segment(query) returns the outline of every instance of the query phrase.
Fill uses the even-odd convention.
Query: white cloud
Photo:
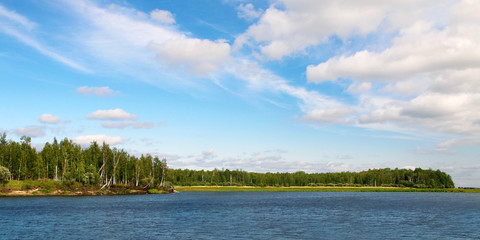
[[[123,110],[119,108],[115,109],[109,110],[98,110],[86,116],[87,119],[106,120],[117,120],[115,121],[124,120],[134,120],[138,117],[136,115],[128,113]]]
[[[401,132],[405,134],[422,135],[440,134],[440,139],[448,137],[453,139],[438,144],[435,153],[452,153],[451,148],[480,144],[470,139],[480,139],[480,92],[480,47],[476,43],[480,41],[479,17],[470,10],[480,8],[480,2],[466,0],[453,2],[453,6],[445,5],[443,21],[422,16],[409,20],[407,24],[399,25],[398,34],[390,41],[391,45],[381,50],[362,49],[356,52],[333,57],[324,62],[307,67],[307,81],[315,83],[330,81],[335,82],[339,79],[348,79],[353,81],[346,91],[358,97],[358,103],[346,104],[348,108],[353,110],[345,124],[361,127]],[[319,107],[316,111],[327,116],[328,107]],[[330,118],[317,118],[318,122],[332,121]],[[315,120],[310,113],[303,117]],[[438,8],[429,6],[432,11]],[[438,3],[437,7],[443,4]]]
[[[417,118],[440,118],[450,116],[463,111],[469,111],[474,103],[470,103],[469,95],[464,94],[460,95],[429,94],[423,94],[410,101],[401,111],[401,114],[408,117]]]
[[[355,84],[350,85],[346,91],[350,93],[357,94],[358,94],[362,93],[367,92],[371,89],[372,85],[370,82],[363,82],[359,84],[353,83]]]
[[[44,126],[28,126],[28,127],[22,128],[18,128],[14,131],[17,136],[28,136],[33,138],[36,137],[41,137],[45,136]]]
[[[216,157],[215,152],[213,148],[212,148],[202,151],[202,156],[205,158],[203,159],[208,159]]]
[[[304,116],[303,115],[302,120],[307,121],[314,122],[331,123],[344,124],[348,123],[348,116],[353,113],[354,113],[354,111],[348,108],[334,108],[330,109],[315,109],[308,113]]]
[[[453,7],[452,12],[452,16],[453,20],[455,23],[468,24],[478,25],[478,24],[480,20],[480,15],[478,14],[480,11],[480,5],[478,1],[472,0],[464,0],[462,1],[461,1]]]
[[[104,97],[111,96],[119,93],[111,89],[107,86],[101,87],[93,87],[83,86],[76,89],[77,92],[85,96],[91,95],[93,94],[100,97]]]
[[[480,47],[477,43],[480,39],[480,32],[477,27],[449,27],[442,30],[437,30],[432,23],[429,23],[420,21],[408,28],[402,30],[401,35],[393,39],[391,47],[379,53],[366,50],[360,51],[351,56],[344,56],[332,58],[327,61],[316,66],[309,66],[307,69],[307,77],[309,82],[334,81],[339,78],[353,78],[357,80],[367,80],[396,81],[408,79],[414,77],[431,76],[446,70],[463,70],[471,68],[477,68],[480,64]]]
[[[171,12],[164,10],[155,9],[150,13],[150,17],[155,20],[161,23],[170,24],[174,24],[175,22],[175,20],[173,15]]]
[[[476,93],[480,92],[480,82],[478,81],[480,74],[480,68],[469,68],[462,70],[449,70],[443,71],[441,75],[436,76],[429,84],[428,89],[433,92],[444,93],[444,94],[453,93]]]
[[[390,83],[383,88],[379,90],[382,91],[396,95],[402,96],[403,97],[414,96],[420,94],[425,91],[428,86],[424,83],[424,81],[413,79],[412,80],[398,81],[400,82]]]
[[[435,150],[438,152],[449,152],[451,148],[461,147],[477,145],[480,145],[480,137],[479,139],[477,134],[472,136],[468,136],[461,138],[450,139],[446,141],[437,144]]]
[[[222,64],[230,58],[230,45],[223,40],[214,41],[189,38],[179,38],[159,44],[154,43],[150,44],[150,48],[156,51],[158,59],[170,66],[173,66],[177,68],[181,68],[200,76],[204,76],[217,70]]]
[[[76,143],[81,145],[86,146],[90,145],[94,140],[98,143],[102,143],[104,142],[111,145],[116,145],[124,143],[124,139],[122,137],[118,136],[109,136],[101,134],[99,135],[93,135],[79,136],[75,137],[72,141]]]
[[[242,18],[247,20],[250,21],[254,20],[260,17],[263,12],[264,11],[260,9],[256,10],[252,3],[248,3],[246,4],[241,4],[237,6],[237,14],[239,18]]]
[[[480,94],[467,94],[469,93],[455,94],[425,93],[410,100],[393,100],[387,98],[383,99],[376,97],[364,97],[363,101],[357,109],[360,113],[358,117],[359,125],[366,127],[378,124],[386,125],[393,124],[398,127],[397,131],[409,133],[408,129],[418,132],[417,134],[428,132],[432,132],[448,134],[455,134],[461,136],[480,136],[480,125],[477,123],[480,118],[480,108],[478,104],[480,101]]]
[[[335,35],[343,39],[347,39],[352,36],[359,35],[364,35],[375,32],[386,25],[394,30],[409,24],[419,16],[427,15],[428,6],[439,1],[424,1],[420,3],[413,1],[396,0],[387,2],[381,1],[372,1],[364,2],[353,0],[314,1],[283,0],[272,4],[265,12],[257,23],[253,25],[243,34],[238,37],[235,43],[235,50],[250,42],[258,43],[260,53],[268,59],[278,60],[287,55],[304,51],[307,47],[317,45],[328,40],[330,36]]]
[[[51,114],[46,113],[41,115],[38,120],[43,123],[47,123],[56,124],[60,122],[61,120],[61,118],[57,116],[55,116]]]

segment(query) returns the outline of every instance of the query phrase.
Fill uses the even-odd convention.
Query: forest
[[[139,157],[130,154],[122,149],[112,148],[108,144],[92,142],[88,147],[83,147],[66,138],[60,141],[55,138],[52,143],[46,142],[42,150],[38,151],[31,146],[31,138],[26,136],[21,137],[19,142],[7,140],[5,132],[0,137],[0,168],[9,169],[9,180],[28,180],[49,179],[61,181],[66,184],[75,183],[102,187],[106,187],[117,184],[126,184],[134,186],[153,187],[180,186],[265,186],[287,187],[292,186],[360,186],[396,187],[437,188],[455,188],[454,183],[449,175],[439,170],[423,169],[371,169],[359,172],[343,172],[307,173],[300,171],[293,173],[261,173],[224,169],[204,170],[172,169],[167,167],[167,160],[147,154]]]

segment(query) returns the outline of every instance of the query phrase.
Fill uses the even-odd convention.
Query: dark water
[[[368,193],[326,192],[184,192],[179,194],[157,195],[79,197],[38,197],[0,198],[0,239],[480,239],[480,194],[438,193]]]

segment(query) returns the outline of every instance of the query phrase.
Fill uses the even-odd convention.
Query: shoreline
[[[355,187],[323,186],[317,186],[313,187],[305,186],[277,187],[240,186],[176,186],[171,192],[159,190],[154,188],[146,188],[127,185],[115,185],[102,189],[98,189],[97,187],[80,185],[68,186],[57,184],[59,182],[47,181],[42,183],[50,183],[50,184],[24,188],[25,185],[21,187],[15,186],[0,186],[0,197],[19,197],[42,196],[95,196],[118,195],[133,195],[156,194],[164,194],[180,192],[218,191],[251,192],[441,192],[464,193],[480,193],[480,188],[469,189],[467,188],[445,188],[447,189],[392,187],[375,187],[371,186]],[[21,182],[21,184],[27,184],[29,182]]]
[[[18,197],[41,196],[92,196],[115,195],[129,195],[152,194],[163,194],[172,193],[176,191],[165,191],[154,188],[137,187],[129,185],[121,184],[112,185],[108,187],[101,189],[95,186],[78,184],[79,183],[68,184],[64,184],[58,181],[50,180],[35,180],[19,181],[16,180],[8,182],[5,186],[0,185],[0,197]]]
[[[145,190],[133,190],[127,193],[122,193],[114,192],[108,189],[104,191],[103,190],[75,191],[66,191],[56,190],[52,192],[45,192],[40,189],[34,189],[32,190],[13,190],[6,192],[0,192],[0,197],[25,197],[48,196],[97,196],[120,195],[137,195],[152,194]]]

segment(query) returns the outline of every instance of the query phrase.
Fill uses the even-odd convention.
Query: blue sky
[[[170,167],[197,169],[225,168],[264,172],[289,171],[324,172],[365,170],[371,168],[425,168],[440,169],[452,175],[457,186],[480,186],[480,14],[480,2],[471,0],[379,1],[334,0],[330,1],[243,1],[239,0],[197,1],[88,1],[74,0],[28,1],[5,0],[0,3],[0,128],[10,139],[17,140],[23,135],[32,136],[32,144],[39,150],[46,141],[66,137],[85,146],[94,140],[122,148],[136,155],[149,154],[167,157]]]

